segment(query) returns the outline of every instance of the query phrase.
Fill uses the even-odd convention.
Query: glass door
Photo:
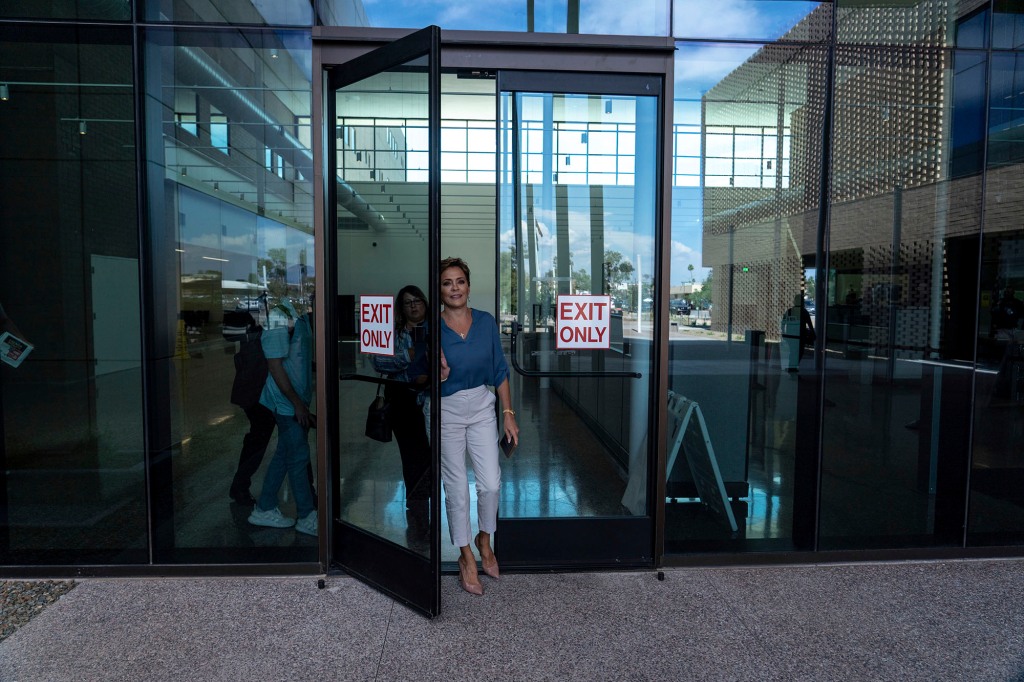
[[[514,370],[512,385],[521,428],[519,452],[503,466],[504,485],[495,546],[504,566],[641,566],[653,563],[653,461],[655,449],[653,374],[656,350],[658,246],[660,242],[658,172],[662,79],[656,76],[501,71],[498,75],[500,191],[499,310]]]
[[[345,64],[327,68],[325,93],[327,232],[328,271],[325,289],[333,294],[326,338],[337,345],[323,376],[337,378],[337,391],[329,390],[329,434],[333,498],[331,533],[333,558],[343,569],[427,615],[436,615],[440,608],[437,461],[438,417],[423,408],[438,394],[436,345],[430,342],[438,314],[434,295],[439,257],[439,29],[430,27]],[[373,407],[377,402],[387,405],[382,417]]]

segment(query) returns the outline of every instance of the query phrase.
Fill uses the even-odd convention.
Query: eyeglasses
[[[407,307],[411,307],[420,305],[424,305],[425,302],[421,299],[418,298],[414,299],[408,299],[403,301],[403,305]]]

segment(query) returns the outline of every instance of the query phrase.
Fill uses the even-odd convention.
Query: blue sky
[[[803,0],[674,0],[674,35],[678,38],[776,40],[805,16],[819,3]],[[447,29],[509,31],[526,31],[526,0],[489,0],[483,12],[481,3],[470,0],[364,0],[363,4],[371,27],[421,28],[433,23]],[[664,35],[668,33],[668,0],[633,0],[628,5],[619,0],[580,0],[580,32],[593,34]],[[567,0],[537,0],[535,4],[535,30],[539,32],[565,32]]]

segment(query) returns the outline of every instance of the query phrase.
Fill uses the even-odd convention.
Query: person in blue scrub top
[[[491,535],[495,532],[500,488],[500,472],[495,400],[500,401],[503,435],[517,444],[519,431],[511,401],[508,365],[503,353],[497,324],[492,314],[469,307],[470,283],[470,268],[461,258],[447,258],[440,263],[440,294],[443,305],[440,328],[441,352],[441,475],[446,497],[446,509],[452,543],[460,548],[460,587],[473,594],[483,595],[483,586],[479,579],[476,560],[470,542],[469,494],[466,457],[468,451],[475,477],[479,531],[473,541],[479,551],[483,572],[496,580],[499,576],[498,562],[491,547]]]
[[[248,519],[251,525],[279,528],[294,527],[297,532],[318,536],[318,518],[307,475],[310,458],[308,431],[315,423],[315,416],[308,410],[312,396],[312,348],[313,330],[311,313],[300,314],[289,299],[283,299],[270,310],[268,327],[261,336],[261,344],[268,363],[268,377],[259,402],[273,412],[278,432],[277,449],[266,471],[261,494]],[[284,517],[278,508],[278,494],[286,476],[289,480],[297,513],[296,519]]]

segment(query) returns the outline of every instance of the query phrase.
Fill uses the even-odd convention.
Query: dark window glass
[[[995,53],[992,58],[992,68],[990,80],[989,138],[989,166],[1015,166],[1024,161],[1024,53]]]
[[[820,514],[821,549],[961,545],[969,442],[969,413],[976,289],[981,175],[951,179],[943,156],[950,142],[951,101],[946,88],[955,61],[948,51],[848,47],[837,51],[835,98],[827,313]]]
[[[988,10],[983,10],[957,21],[955,43],[958,48],[986,48],[990,16]]]
[[[69,19],[92,20],[126,21],[131,19],[132,4],[131,0],[93,0],[89,1],[73,0],[10,0],[0,4],[0,17],[22,19]]]
[[[136,206],[135,122],[130,32],[79,28],[74,29],[20,27],[0,29],[0,61],[4,72],[0,101],[0,195],[2,199],[3,244],[0,251],[0,333],[10,331],[34,347],[17,368],[0,362],[0,564],[112,564],[148,562],[143,428],[138,225]]]
[[[673,135],[673,205],[670,289],[669,457],[665,546],[667,552],[792,550],[797,547],[797,496],[813,500],[813,493],[796,484],[797,432],[806,425],[797,412],[801,396],[813,395],[814,272],[820,200],[821,146],[825,99],[826,49],[807,45],[683,44],[678,44]],[[717,466],[721,488],[706,476]]]
[[[159,466],[153,467],[154,513],[157,525],[156,562],[316,561],[317,538],[294,531],[250,524],[250,495],[258,498],[278,441],[273,413],[258,406],[266,371],[250,361],[262,345],[255,331],[286,319],[293,325],[308,310],[314,281],[312,224],[311,151],[301,140],[309,138],[311,48],[309,32],[242,33],[153,30],[146,34],[147,67],[148,165],[147,185],[151,244],[154,330],[152,447]],[[270,495],[285,515],[295,518],[294,496],[286,483],[280,496]],[[287,300],[295,307],[293,318],[284,317],[277,306]],[[195,111],[195,124],[183,119],[182,112]],[[283,172],[284,164],[302,174]]]
[[[977,365],[970,512],[968,521],[969,543],[976,545],[1021,544],[1024,540],[1024,459],[1020,446],[1024,425],[1024,293],[1024,228],[1020,222],[1024,209],[1021,172],[1024,161],[1024,117],[1021,91],[1024,87],[1024,53],[996,54],[992,57],[988,170],[986,176],[984,239],[982,248],[977,336]]]
[[[1024,6],[1017,0],[995,0],[993,22],[993,47],[1003,49],[1019,49],[1024,47]]]
[[[283,26],[311,26],[313,22],[313,10],[311,0],[275,0],[271,2],[258,0],[140,0],[141,13],[146,21],[161,22]]]
[[[985,95],[987,68],[987,62],[985,53],[956,52],[953,56],[953,73],[950,154],[950,176],[956,177],[981,172],[984,161],[985,115]]]

